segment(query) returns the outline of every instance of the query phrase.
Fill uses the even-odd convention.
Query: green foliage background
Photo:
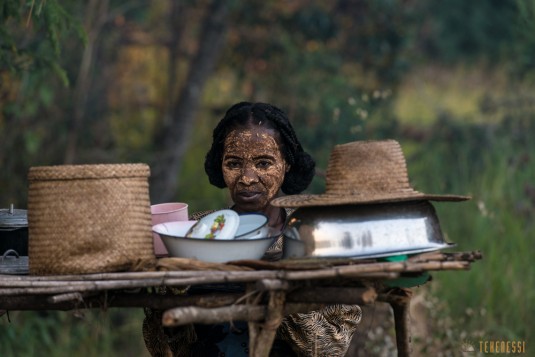
[[[484,257],[468,272],[435,272],[433,282],[417,289],[440,301],[429,309],[430,340],[415,342],[416,353],[459,356],[462,341],[497,340],[526,340],[529,346],[535,339],[535,323],[528,317],[535,316],[535,269],[530,261],[535,255],[535,172],[534,113],[535,1],[472,0],[404,1],[391,0],[294,2],[260,1],[233,2],[229,38],[216,68],[204,90],[201,107],[182,169],[175,199],[190,203],[190,211],[224,207],[229,202],[226,192],[210,186],[201,165],[211,140],[211,131],[228,106],[239,100],[260,100],[274,103],[288,111],[305,147],[318,160],[318,173],[309,192],[323,192],[323,173],[332,145],[354,140],[396,138],[405,150],[412,186],[423,192],[469,194],[474,198],[466,203],[435,203],[447,239],[458,244],[455,250],[481,250]],[[0,7],[0,205],[25,206],[26,174],[29,166],[62,163],[73,103],[73,86],[86,36],[82,29],[84,4],[60,0],[34,1],[5,0]],[[148,161],[155,156],[153,134],[160,127],[166,73],[162,70],[166,56],[158,46],[118,46],[124,32],[158,35],[166,31],[160,20],[168,2],[135,3],[104,27],[105,35],[96,63],[83,137],[80,144],[82,162]],[[141,310],[112,310],[102,311],[52,312],[12,312],[0,318],[0,352],[9,356],[124,355],[146,356],[141,334]],[[206,3],[184,2],[196,21]],[[194,38],[186,39],[184,53],[197,45]],[[180,83],[188,69],[184,63],[177,78]],[[110,9],[118,10],[122,2],[110,0]]]

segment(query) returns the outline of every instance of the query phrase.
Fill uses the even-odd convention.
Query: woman
[[[315,162],[303,149],[285,113],[271,104],[242,102],[231,107],[213,131],[213,144],[205,157],[205,169],[211,184],[221,188],[228,188],[233,202],[232,209],[239,213],[255,212],[265,214],[269,219],[268,224],[273,231],[282,232],[288,213],[282,208],[271,206],[270,201],[282,193],[298,194],[308,187],[314,175]],[[277,331],[277,337],[272,349],[272,355],[288,356],[295,355],[343,356],[348,347],[353,333],[361,317],[361,309],[357,306],[346,306],[339,305],[327,307],[323,310],[302,314],[296,314],[286,317]],[[175,354],[207,356],[217,356],[224,352],[227,356],[246,355],[248,341],[246,323],[234,323],[232,327],[228,324],[212,326],[190,326],[166,334],[177,341],[178,346],[169,346]],[[271,260],[281,258],[282,236],[276,243],[268,251],[265,258]],[[150,345],[144,325],[144,333],[149,351],[154,355],[159,355]],[[198,219],[210,212],[203,212],[192,216],[192,219]],[[193,294],[199,288],[189,291]]]
[[[263,213],[269,218],[268,225],[275,231],[281,231],[286,218],[286,210],[270,205],[270,201],[282,192],[288,194],[300,193],[307,188],[313,178],[315,162],[303,149],[285,113],[270,104],[242,102],[232,106],[214,130],[212,145],[206,156],[205,167],[210,183],[219,188],[228,187],[234,204],[231,208],[239,213],[252,212]]]

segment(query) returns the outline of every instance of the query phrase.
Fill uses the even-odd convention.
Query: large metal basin
[[[419,253],[450,247],[454,245],[445,242],[434,207],[427,201],[415,201],[398,203],[365,205],[352,205],[309,207],[303,207],[294,211],[289,218],[287,227],[284,231],[284,241],[283,258],[318,257],[344,257],[367,258]]]

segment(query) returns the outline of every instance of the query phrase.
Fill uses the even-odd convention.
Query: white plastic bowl
[[[168,252],[170,257],[178,257],[194,259],[210,262],[219,263],[223,263],[236,260],[255,259],[260,259],[266,251],[274,242],[277,237],[258,238],[260,239],[247,238],[236,240],[188,238],[184,236],[188,231],[197,221],[179,221],[163,223],[153,226],[153,231],[159,234]]]

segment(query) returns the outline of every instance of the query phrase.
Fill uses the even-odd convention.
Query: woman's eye
[[[239,161],[227,161],[226,164],[227,167],[232,169],[235,168],[239,168],[241,166]]]
[[[257,162],[256,166],[259,168],[264,169],[269,168],[271,166],[271,162],[270,161],[266,161],[265,160]]]

